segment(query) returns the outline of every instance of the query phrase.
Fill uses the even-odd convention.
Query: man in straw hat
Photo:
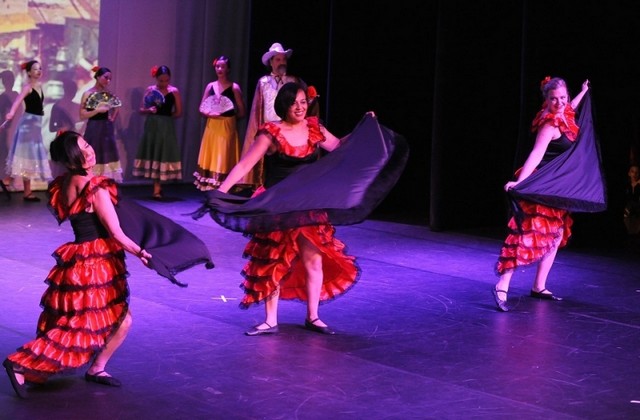
[[[274,104],[275,98],[280,88],[286,83],[291,82],[295,82],[304,84],[301,79],[287,74],[287,62],[293,51],[292,49],[284,49],[282,45],[276,42],[272,44],[268,51],[262,55],[262,62],[268,69],[270,73],[260,78],[257,84],[250,112],[248,118],[248,122],[242,152],[243,156],[253,143],[257,131],[264,123],[274,121],[280,121],[274,110]],[[263,162],[261,161],[245,176],[240,184],[246,187],[250,187],[254,189],[263,183]]]

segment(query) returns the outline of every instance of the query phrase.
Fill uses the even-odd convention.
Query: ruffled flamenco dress
[[[244,282],[240,285],[246,294],[240,304],[241,309],[263,302],[279,290],[279,299],[307,301],[305,273],[297,243],[298,237],[303,236],[317,247],[322,254],[323,282],[320,298],[322,304],[343,294],[357,282],[360,272],[354,257],[346,254],[345,244],[336,238],[333,225],[345,225],[361,222],[379,204],[396,182],[403,170],[408,156],[408,148],[403,137],[380,125],[374,117],[365,116],[346,141],[334,151],[321,158],[320,144],[324,139],[317,117],[308,117],[309,137],[307,144],[299,147],[290,146],[275,123],[266,123],[262,129],[277,147],[277,153],[265,156],[265,185],[251,198],[240,197],[215,191],[208,192],[206,202],[192,217],[198,218],[207,213],[223,227],[250,235],[250,239],[242,255],[249,260],[243,270]]]
[[[565,247],[571,235],[572,220],[570,212],[597,212],[606,210],[606,192],[597,138],[593,126],[590,95],[588,93],[583,99],[577,124],[575,120],[575,112],[568,104],[563,115],[556,115],[540,111],[532,123],[532,131],[535,132],[545,124],[549,123],[559,128],[562,134],[559,139],[551,141],[539,167],[531,175],[508,192],[513,214],[508,223],[509,233],[502,247],[495,269],[498,276],[522,266],[526,266],[538,262],[554,249],[555,244],[560,240],[559,247]]]
[[[120,216],[122,209],[118,209],[119,200],[115,181],[105,177],[96,176],[89,181],[78,198],[68,208],[64,202],[62,191],[63,177],[56,178],[49,186],[49,207],[60,224],[69,218],[76,240],[59,246],[53,254],[56,264],[49,273],[45,281],[48,286],[39,303],[43,310],[37,322],[36,338],[25,344],[7,357],[19,371],[24,372],[25,380],[32,383],[41,383],[54,374],[72,371],[90,362],[100,352],[122,323],[129,309],[129,291],[124,249],[108,233],[100,222],[96,213],[88,212],[99,189],[106,189]],[[184,269],[199,263],[212,264],[205,249],[194,252],[193,244],[191,250],[187,249],[180,268]],[[162,261],[162,252],[152,251],[156,247],[162,248],[160,240],[152,239],[145,248],[152,254],[156,265],[166,267]],[[184,244],[174,243],[173,254]],[[121,224],[125,233],[129,234],[126,222]],[[194,238],[188,237],[188,243],[194,242]],[[161,222],[165,217],[158,215]]]

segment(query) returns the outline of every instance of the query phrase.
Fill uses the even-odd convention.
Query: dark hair
[[[78,139],[82,136],[78,133],[73,131],[65,131],[57,136],[50,144],[50,152],[53,161],[58,162],[74,172],[86,175],[86,171],[82,168],[85,163],[85,158],[78,144]]]
[[[111,73],[111,71],[109,68],[105,67],[101,67],[97,69],[94,76],[94,79],[97,79],[106,73]]]
[[[167,65],[162,65],[157,68],[157,69],[154,77],[158,78],[160,76],[165,74],[171,77],[171,72]]]
[[[227,68],[230,69],[231,69],[231,64],[230,60],[227,56],[221,55],[221,56],[214,58],[214,59],[212,63],[213,67],[215,67],[218,61],[225,61],[227,64]]]
[[[304,88],[299,84],[294,82],[290,82],[283,85],[278,92],[274,102],[274,109],[277,115],[283,120],[285,120],[289,109],[295,102],[298,91],[302,90],[304,93]]]
[[[30,72],[33,65],[40,62],[37,60],[31,60],[23,64],[23,68],[27,73]]]

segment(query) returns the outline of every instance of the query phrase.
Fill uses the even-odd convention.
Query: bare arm
[[[182,102],[181,95],[178,89],[174,87],[173,92],[175,100],[175,106],[172,115],[173,118],[179,118],[182,114]]]
[[[588,79],[583,82],[581,91],[571,102],[571,108],[576,109],[579,104],[588,90],[589,88],[589,83]]]
[[[25,97],[30,93],[32,89],[31,85],[27,84],[23,88],[19,94],[15,99],[9,111],[4,118],[7,120],[11,120],[14,116],[18,108],[21,104]]]
[[[249,172],[261,158],[265,156],[271,146],[271,139],[265,134],[258,135],[246,154],[243,155],[241,159],[234,167],[219,188],[220,191],[225,193]]]
[[[140,258],[144,265],[148,265],[151,255],[143,249],[132,240],[122,231],[116,211],[107,190],[100,188],[96,193],[93,203],[93,207],[100,221],[107,230],[110,235],[128,252]]]
[[[514,187],[531,175],[542,159],[550,141],[552,140],[552,137],[558,129],[549,124],[545,124],[538,132],[534,146],[523,166],[517,180],[508,182],[505,184],[504,189],[508,191],[510,189]]]
[[[341,145],[341,139],[336,137],[324,127],[325,126],[320,125],[321,132],[325,135],[325,141],[321,142],[319,146],[330,152],[334,150]]]

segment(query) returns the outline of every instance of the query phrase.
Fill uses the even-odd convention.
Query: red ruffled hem
[[[559,247],[565,247],[571,235],[571,227],[573,222],[568,211],[525,201],[518,201],[525,215],[519,231],[515,218],[511,218],[508,225],[510,231],[501,250],[495,270],[497,275],[501,275],[518,267],[525,266],[538,262],[553,249],[560,237]]]
[[[46,280],[48,287],[41,299],[42,312],[37,323],[37,338],[25,344],[8,358],[24,370],[26,379],[30,382],[43,382],[51,375],[78,368],[90,361],[92,357],[104,347],[111,336],[117,331],[128,311],[129,288],[126,279],[127,275],[122,248],[112,239],[98,239],[82,243],[67,243],[58,248],[54,254],[57,264],[50,272]]]
[[[306,280],[305,268],[299,258],[299,251],[296,240],[301,234],[310,241],[322,252],[323,283],[320,295],[320,302],[331,300],[343,294],[356,283],[360,273],[354,257],[346,254],[344,243],[334,237],[335,229],[330,225],[324,224],[254,235],[245,248],[244,257],[249,259],[242,273],[245,279],[241,286],[245,290],[245,295],[240,305],[243,309],[262,302],[279,289],[279,299],[307,301]]]

